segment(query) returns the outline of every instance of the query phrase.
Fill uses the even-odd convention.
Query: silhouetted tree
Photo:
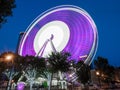
[[[76,73],[78,77],[78,81],[81,82],[84,85],[85,88],[83,88],[83,90],[88,90],[88,87],[86,87],[86,83],[88,83],[89,80],[90,80],[90,68],[89,65],[85,64],[83,61],[80,61],[76,64]],[[87,88],[87,89],[86,89]]]
[[[6,75],[9,80],[8,79],[8,83],[7,90],[9,90],[11,87],[11,82],[14,77],[19,73],[21,69],[20,66],[22,64],[19,63],[19,59],[23,59],[19,57],[22,57],[20,56],[19,55],[12,52],[5,52],[1,54],[1,59],[3,60],[1,60],[3,65],[0,65],[0,68],[4,68],[2,70],[2,74],[3,72],[5,76]],[[4,65],[6,66],[3,66]]]
[[[94,62],[95,68],[98,72],[99,70],[100,75],[102,75],[108,66],[108,60],[105,58],[101,57],[97,57],[96,61],[95,59]]]
[[[0,74],[2,74],[2,73],[6,68],[6,63],[2,61],[0,61]]]
[[[98,71],[100,75],[99,74],[100,80],[101,81],[103,81],[109,84],[110,83],[113,81],[115,73],[115,68],[113,66],[109,65],[108,60],[107,59],[102,57],[98,57],[95,61],[94,59],[94,63],[96,71]]]
[[[52,52],[47,59],[48,59],[49,65],[50,63],[50,68],[49,68],[51,72],[52,76],[51,74],[51,79],[52,79],[53,72],[54,73],[58,73],[59,77],[62,82],[63,78],[63,73],[69,71],[70,65],[68,58],[71,56],[70,53],[66,52],[55,52],[57,53]],[[63,89],[63,85],[61,81],[61,85]],[[50,84],[51,84],[51,80],[50,80]],[[50,86],[51,86],[51,85],[50,85]]]
[[[21,81],[25,76],[27,80],[28,83],[29,81],[30,86],[30,90],[32,90],[32,85],[33,87],[34,82],[37,77],[38,76],[40,77],[43,76],[44,72],[46,68],[45,58],[41,58],[32,56],[28,56],[28,55],[22,58],[24,59],[22,61],[25,63],[22,63],[22,74],[18,81]],[[39,75],[37,75],[38,73]]]
[[[16,7],[15,2],[15,0],[0,0],[0,27],[3,26],[1,25],[7,21],[7,18],[5,17],[12,16],[13,12],[12,13],[12,9]]]

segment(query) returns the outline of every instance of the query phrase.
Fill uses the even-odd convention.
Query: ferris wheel
[[[58,6],[48,10],[41,14],[30,24],[22,38],[20,42],[19,47],[18,53],[23,56],[28,55],[40,56],[45,57],[49,54],[54,51],[61,52],[59,51],[69,52],[72,54],[71,59],[74,59],[76,62],[80,60],[84,60],[85,63],[90,64],[95,54],[97,47],[98,39],[98,35],[96,26],[93,20],[89,14],[84,10],[79,7],[71,5],[61,5],[63,6]]]

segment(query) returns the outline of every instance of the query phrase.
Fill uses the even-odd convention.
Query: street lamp
[[[5,57],[5,61],[7,62],[11,62],[12,66],[12,69],[10,70],[9,81],[7,85],[7,90],[10,90],[11,88],[12,76],[13,76],[14,68],[14,60],[13,62],[14,58],[14,54],[10,53],[7,53]]]
[[[101,88],[100,77],[100,72],[98,71],[96,71],[96,74],[98,78],[99,85]]]
[[[101,74],[97,71],[96,74],[98,76]]]
[[[7,55],[6,58],[6,60],[11,60],[13,58],[12,55]]]
[[[5,57],[5,61],[8,62],[12,62],[13,65],[13,63],[14,55],[12,54],[7,54]]]

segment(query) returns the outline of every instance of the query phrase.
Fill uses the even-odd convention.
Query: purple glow
[[[25,86],[25,84],[23,83],[19,83],[17,86],[17,90],[24,90]]]
[[[97,30],[93,21],[89,15],[84,11],[79,8],[73,7],[68,6],[67,8],[71,8],[71,9],[67,9],[64,7],[60,7],[64,9],[58,10],[56,10],[60,8],[56,8],[55,10],[56,11],[52,10],[50,11],[55,11],[48,14],[41,19],[34,25],[33,26],[31,30],[29,29],[31,28],[26,29],[29,30],[26,32],[30,31],[27,36],[25,34],[26,38],[23,37],[22,41],[21,39],[21,44],[19,46],[19,54],[24,56],[28,54],[29,55],[33,55],[37,54],[35,53],[33,45],[34,39],[37,33],[40,29],[43,26],[49,22],[56,20],[61,21],[67,24],[70,30],[70,38],[68,43],[64,49],[63,51],[66,51],[71,53],[72,57],[70,58],[74,59],[78,60],[77,61],[81,59],[80,56],[82,56],[87,55],[87,57],[82,58],[82,60],[86,60],[88,57],[91,58],[93,57],[96,50],[97,44]],[[78,12],[72,9],[78,9],[80,11]],[[33,24],[40,18],[42,17],[41,15]],[[44,16],[45,15],[47,14],[42,15]],[[32,26],[31,24],[30,28]],[[48,12],[50,12],[49,10]]]

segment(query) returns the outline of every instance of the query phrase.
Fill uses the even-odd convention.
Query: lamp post
[[[11,61],[12,68],[10,70],[9,80],[7,86],[7,90],[10,90],[11,88],[12,76],[13,76],[14,68],[14,60],[13,62],[14,58],[14,54],[10,54],[8,53],[5,57],[5,61],[10,63]]]
[[[100,72],[98,71],[97,70],[96,75],[97,75],[100,88],[101,88],[100,76]]]

